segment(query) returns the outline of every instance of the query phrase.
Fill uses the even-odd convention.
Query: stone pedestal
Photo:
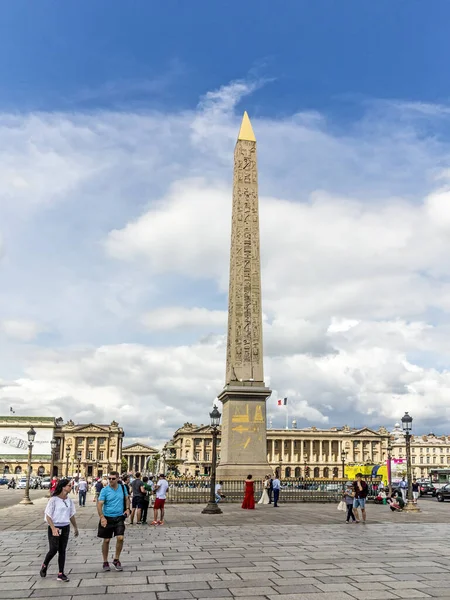
[[[218,398],[223,404],[223,415],[221,437],[221,452],[220,463],[217,469],[217,480],[244,479],[251,473],[254,479],[261,479],[272,471],[267,459],[266,424],[266,399],[271,395],[271,390],[262,383],[258,384],[249,381],[247,385],[241,382],[228,384]]]

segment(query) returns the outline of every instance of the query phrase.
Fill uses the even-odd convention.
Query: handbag
[[[346,503],[342,500],[341,500],[338,505],[337,508],[338,511],[345,511],[346,509]]]

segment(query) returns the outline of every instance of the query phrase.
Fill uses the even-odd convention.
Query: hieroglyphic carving
[[[263,383],[262,321],[260,267],[259,220],[257,175],[256,142],[245,140],[237,140],[234,157],[233,199],[228,316],[227,359],[226,382],[252,379]]]

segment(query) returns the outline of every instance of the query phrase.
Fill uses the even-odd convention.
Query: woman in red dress
[[[250,473],[244,483],[244,497],[241,509],[255,509],[254,490],[254,484],[252,480],[252,476]]]

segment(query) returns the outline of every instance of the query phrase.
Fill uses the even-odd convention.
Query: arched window
[[[290,467],[286,467],[285,472],[285,476],[286,478],[290,478],[291,476],[291,469]]]
[[[310,467],[306,467],[305,472],[305,477],[310,477],[310,473],[311,471]]]
[[[301,477],[301,469],[300,467],[296,467],[295,470],[295,475],[296,479],[297,477]]]
[[[324,478],[328,478],[329,476],[329,468],[327,467],[325,467],[323,471],[323,476]]]
[[[320,476],[319,473],[320,472],[318,467],[315,467],[314,470],[314,478],[318,478]]]
[[[39,466],[38,471],[38,476],[43,476],[45,474],[45,470],[44,466],[40,465],[42,466]]]
[[[15,474],[21,474],[22,472],[22,468],[19,466],[18,465],[15,469]]]
[[[333,470],[333,477],[338,477],[339,475],[339,471],[338,467],[334,467]]]
[[[10,472],[10,468],[7,464],[4,468],[4,474],[9,474]]]

